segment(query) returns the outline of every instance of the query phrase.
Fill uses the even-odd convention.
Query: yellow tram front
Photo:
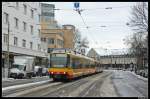
[[[73,71],[71,67],[70,66],[70,58],[69,54],[63,53],[52,53],[50,59],[50,64],[49,73],[51,78],[52,76],[53,80],[64,79],[72,79],[73,77]]]

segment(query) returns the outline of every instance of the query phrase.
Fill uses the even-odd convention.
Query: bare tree
[[[87,38],[88,37],[84,37],[81,41],[80,46],[87,48],[90,47],[88,46],[89,42]]]
[[[75,30],[74,41],[74,46],[75,50],[78,49],[79,49],[79,47],[81,39],[81,32],[77,29]]]
[[[86,37],[82,38],[81,32],[77,29],[76,28],[75,33],[74,39],[75,45],[74,47],[76,51],[80,51],[84,48],[88,48],[89,41],[88,40]]]
[[[81,39],[81,33],[77,28],[75,31],[75,42],[78,43],[78,41],[82,40]]]
[[[148,49],[147,51],[148,47],[148,4],[145,2],[141,2],[143,3],[138,3],[132,7],[132,14],[131,12],[132,17],[130,19],[130,23],[127,23],[127,25],[129,25],[135,32],[134,34],[128,37],[126,37],[125,42],[128,47],[129,45],[130,51],[129,49],[130,54],[132,54],[136,56],[137,60],[137,68],[141,68],[143,67],[143,63],[144,59],[147,55],[148,53]],[[148,60],[148,57],[147,58]]]
[[[138,3],[131,8],[132,10],[132,14],[131,12],[132,17],[130,17],[130,21],[127,25],[131,26],[132,27],[134,31],[139,32],[143,32],[141,33],[148,32],[148,4],[145,2],[141,2],[143,3]]]
[[[81,39],[80,43],[80,47],[79,48],[81,49],[78,49],[82,52],[81,53],[85,55],[86,49],[89,48],[89,42],[87,38],[88,37],[83,37],[85,38]]]
[[[147,42],[148,43],[145,39],[147,39],[144,37],[146,36],[142,34],[144,33],[135,33],[131,36],[128,36],[125,40],[127,46],[129,46],[129,50],[130,54],[134,55],[136,57],[137,61],[137,68],[143,68],[143,60],[145,56],[145,54],[149,53],[147,51],[148,44],[147,46]]]

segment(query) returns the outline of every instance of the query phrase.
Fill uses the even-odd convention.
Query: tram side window
[[[83,63],[82,68],[87,68],[87,60],[84,59]]]
[[[80,59],[80,63],[79,68],[84,68],[84,59]]]
[[[91,68],[91,60],[89,63],[89,68]]]
[[[94,62],[91,61],[90,68],[94,68],[95,65]]]
[[[81,62],[78,66],[78,69],[82,68],[82,64]]]
[[[72,68],[74,69],[78,69],[80,64],[79,60],[78,60],[74,58],[73,60],[72,58]]]
[[[86,68],[90,68],[90,63],[88,59],[87,61]]]
[[[93,64],[92,68],[94,68],[96,65],[94,61]]]
[[[73,62],[72,60],[72,67],[74,70],[76,66],[74,65],[76,65],[74,60]]]

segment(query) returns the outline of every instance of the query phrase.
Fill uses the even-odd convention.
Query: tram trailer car
[[[54,82],[56,80],[71,80],[77,77],[80,77],[86,75],[102,72],[102,67],[101,69],[99,61],[97,61],[93,59],[82,55],[74,52],[73,51],[63,50],[57,50],[53,51],[50,55],[50,67],[48,71],[49,72],[49,76],[53,78]]]

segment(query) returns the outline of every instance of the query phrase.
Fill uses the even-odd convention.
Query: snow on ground
[[[27,87],[40,84],[46,83],[52,80],[47,80],[45,81],[37,82],[24,84],[20,85],[9,86],[9,87],[2,88],[2,91],[10,90],[20,88]]]
[[[2,81],[9,81],[16,80],[14,78],[2,78]]]
[[[13,82],[11,81],[23,80],[29,80],[27,79],[20,79],[8,78],[2,78],[2,82],[8,81]],[[35,79],[42,78],[45,77],[43,78],[48,77],[50,76],[40,76],[42,77],[38,76],[37,77],[33,77],[30,79],[34,78]]]
[[[39,77],[41,76],[37,76],[35,77],[31,77],[34,78],[39,78],[48,77],[50,76],[43,76]]]
[[[127,71],[125,71],[131,73],[137,77],[138,78],[143,80],[148,81],[148,78],[145,78],[139,75],[135,74],[135,72]]]
[[[117,71],[119,72],[114,72],[114,75],[112,77],[113,82],[117,91],[119,96],[124,97],[143,97],[147,96],[146,92],[147,92],[146,88],[147,84],[145,83],[148,83],[144,81],[144,82],[136,78],[144,79],[144,77],[142,77],[138,75],[137,76],[134,72],[128,71]],[[142,93],[145,92],[145,94]]]
[[[127,72],[132,73],[134,75],[138,78],[143,80],[148,81],[148,78],[145,78],[142,76],[135,74],[135,72],[128,71],[124,71]],[[106,71],[123,71],[121,70],[103,70]]]
[[[101,96],[104,97],[117,97],[117,93],[116,92],[113,84],[109,76],[107,79],[106,77],[106,79],[103,83],[101,89]]]

